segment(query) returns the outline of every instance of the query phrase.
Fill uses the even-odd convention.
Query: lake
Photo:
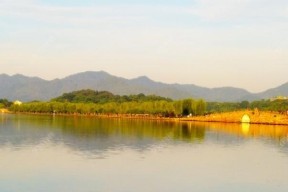
[[[288,192],[288,126],[251,125],[185,122],[181,123],[141,120],[99,119],[91,117],[36,116],[22,115],[0,114],[0,192],[66,192],[136,192],[152,192],[156,191],[171,192],[177,191],[184,192],[196,191],[207,192],[255,191]]]

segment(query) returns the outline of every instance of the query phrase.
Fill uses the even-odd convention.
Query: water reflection
[[[1,115],[0,122],[0,147],[7,146],[36,145],[45,142],[51,142],[57,144],[64,144],[70,147],[74,150],[81,151],[85,151],[91,153],[99,153],[116,148],[127,147],[139,150],[146,150],[155,145],[159,145],[159,143],[173,143],[182,142],[196,144],[208,141],[228,145],[240,144],[247,141],[248,138],[259,138],[287,149],[288,128],[285,126],[271,126],[248,124],[232,124],[210,123],[182,122],[183,123],[138,120],[118,119],[99,119],[91,117],[69,117],[14,115]]]
[[[252,125],[244,127],[238,124],[200,123],[186,122],[182,123],[147,121],[108,119],[100,119],[85,117],[63,117],[12,115],[1,115],[0,120],[0,192],[75,191],[118,191],[122,192],[133,191],[145,192],[150,191],[154,192],[163,191],[171,192],[178,191],[202,191],[206,192],[217,191],[272,191],[283,192],[288,190],[287,180],[288,174],[287,127],[277,126]]]
[[[204,140],[205,135],[205,131],[204,127],[193,126],[187,123],[181,124],[177,124],[170,122],[144,121],[109,119],[100,119],[85,117],[64,117],[42,116],[7,115],[1,118],[0,135],[0,145],[3,146],[7,145],[17,147],[24,145],[35,145],[49,141],[58,144],[64,143],[66,145],[76,150],[83,151],[89,151],[93,153],[97,153],[108,150],[121,147],[127,147],[142,150],[148,149],[160,142],[167,143],[177,140],[178,141],[192,142]]]
[[[249,133],[250,127],[250,123],[242,123],[241,126],[241,130],[244,135],[248,135]]]
[[[203,125],[210,130],[216,131],[238,136],[249,138],[268,138],[276,140],[279,140],[279,138],[287,138],[288,136],[288,126],[270,125],[250,124],[245,124],[247,123],[241,124],[234,123],[229,124],[221,123],[197,123],[198,126]]]

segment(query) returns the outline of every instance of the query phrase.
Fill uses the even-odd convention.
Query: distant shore
[[[250,119],[249,123],[254,124],[280,125],[288,125],[288,115],[286,112],[285,114],[277,112],[272,112],[253,110],[244,110],[242,111],[237,111],[221,113],[216,113],[203,116],[179,117],[166,117],[154,115],[146,114],[94,114],[96,113],[88,114],[81,114],[75,113],[71,114],[61,113],[26,113],[28,112],[22,113],[18,113],[18,114],[41,115],[69,116],[81,116],[88,117],[107,118],[130,119],[158,120],[163,121],[185,122],[189,121],[202,122],[210,122],[233,123],[241,123],[241,120],[244,115],[248,115]],[[0,109],[0,112],[14,114],[11,112],[6,109]]]
[[[11,113],[8,109],[2,108],[1,110],[0,108],[0,113]]]
[[[246,115],[248,116],[250,120],[249,124],[257,124],[278,125],[288,125],[288,115],[286,111],[286,113],[272,112],[265,111],[251,110],[245,110],[241,111],[237,111],[222,113],[217,113],[204,116],[197,116],[188,118],[184,118],[181,120],[186,121],[191,121],[208,122],[212,122],[233,123],[241,123],[242,118],[245,114]]]

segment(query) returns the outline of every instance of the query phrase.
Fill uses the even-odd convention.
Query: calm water
[[[276,126],[243,126],[236,124],[211,124],[177,123],[132,120],[100,119],[84,117],[62,117],[40,116],[8,115],[0,115],[0,192],[47,192],[92,192],[96,191],[113,192],[131,192],[178,191],[182,192],[199,191],[228,191],[245,191],[271,191],[275,192],[288,191],[288,127]]]

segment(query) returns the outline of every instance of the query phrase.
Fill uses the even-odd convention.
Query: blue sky
[[[127,78],[134,78],[142,75],[146,75],[155,80],[170,83],[187,83],[210,87],[232,86],[244,88],[254,92],[261,91],[287,82],[288,60],[288,1],[284,0],[157,0],[136,1],[128,0],[121,1],[111,0],[106,1],[78,0],[0,0],[0,61],[1,73],[12,74],[20,73],[31,76],[37,76],[47,79],[61,78],[77,72],[103,70],[115,75]]]
[[[135,0],[120,0],[122,1],[116,0],[104,0],[106,1],[100,0],[41,0],[40,2],[45,3],[43,4],[55,5],[68,6],[66,5],[73,6],[83,6],[102,5],[121,5],[125,4],[134,5],[140,4],[145,5],[149,4],[150,5],[158,5],[156,4],[165,5],[189,5],[195,1],[191,0],[147,0],[143,1]]]

